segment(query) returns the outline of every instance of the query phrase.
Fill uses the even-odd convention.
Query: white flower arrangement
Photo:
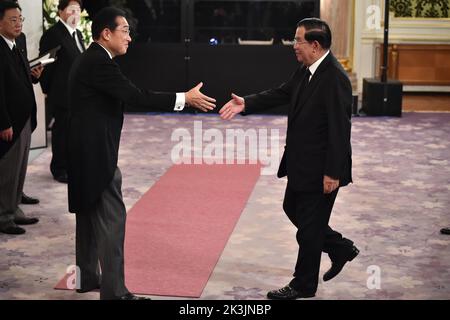
[[[58,10],[58,6],[59,0],[43,0],[44,29],[47,30],[59,21]],[[88,14],[85,9],[81,13],[81,19],[78,28],[82,33],[83,35],[86,47],[92,43],[92,21],[88,18]]]

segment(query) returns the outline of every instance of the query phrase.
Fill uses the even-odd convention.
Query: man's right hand
[[[338,188],[339,188],[340,181],[338,179],[334,179],[330,177],[325,175],[323,180],[324,190],[324,194],[329,194],[333,192]]]
[[[215,108],[215,104],[216,100],[201,93],[200,90],[203,85],[203,83],[199,83],[198,85],[187,92],[185,94],[186,103],[191,106],[196,108],[204,112],[207,112],[212,110]]]
[[[243,97],[238,96],[234,94],[232,94],[232,99],[226,104],[225,104],[219,112],[223,120],[231,120],[235,115],[244,111],[245,109],[245,101]]]
[[[8,142],[12,141],[13,135],[13,128],[11,127],[5,130],[1,131],[0,132],[0,139],[4,141]]]

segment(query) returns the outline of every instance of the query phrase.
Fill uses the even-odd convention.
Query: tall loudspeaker
[[[402,113],[402,100],[403,86],[400,81],[392,80],[388,80],[387,82],[383,82],[377,79],[364,78],[363,81],[363,91],[362,112],[369,116],[394,116],[401,117]]]

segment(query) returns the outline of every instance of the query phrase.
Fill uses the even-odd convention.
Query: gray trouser
[[[31,139],[31,131],[30,120],[28,120],[15,143],[4,157],[0,159],[0,227],[3,227],[13,223],[14,218],[24,216],[22,210],[18,207],[21,200],[27,168]]]
[[[116,168],[113,180],[106,190],[102,193],[101,198],[96,207],[89,211],[76,214],[76,261],[77,265],[80,269],[80,289],[86,289],[95,288],[100,282],[98,271],[98,263],[100,263],[101,273],[100,299],[115,299],[128,293],[124,279],[124,248],[126,213],[126,209],[122,199],[121,188],[122,178],[119,168]]]

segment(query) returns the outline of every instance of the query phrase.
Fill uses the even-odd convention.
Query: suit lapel
[[[28,63],[24,58],[22,54],[20,54],[22,64],[21,66],[17,66],[17,60],[13,57],[14,54],[5,41],[0,36],[0,45],[6,54],[7,59],[9,59],[8,65],[13,69],[17,76],[28,88],[32,90],[31,78],[30,77],[29,71],[26,67],[25,63]],[[21,50],[18,46],[17,48],[20,52]],[[17,47],[17,42],[16,45]]]
[[[328,67],[332,60],[332,53],[330,52],[326,58],[322,62],[312,77],[304,93],[300,93],[297,98],[293,114],[290,122],[296,117],[304,110],[305,106],[308,102],[312,94],[315,90],[322,79],[321,75]],[[297,90],[298,91],[302,83],[300,83]]]
[[[82,31],[77,30],[77,35],[83,50],[83,52],[87,50],[86,49],[83,39],[83,36],[81,32]]]
[[[25,55],[24,50],[20,49],[22,48],[17,47],[18,50],[20,54],[21,62],[21,67],[24,71],[28,78],[30,76],[29,71],[27,67],[28,62],[24,55]]]
[[[61,40],[63,45],[71,55],[75,54],[76,55],[80,54],[80,52],[77,46],[74,41],[73,37],[72,36],[67,29],[62,23],[63,22],[58,22],[58,30],[61,37]]]
[[[289,110],[289,119],[292,119],[298,107],[299,99],[302,97],[299,97],[303,94],[300,92],[303,81],[305,81],[306,73],[306,67],[303,67],[301,71],[302,75],[300,78],[301,79],[297,86],[296,87],[294,93],[295,100],[293,104],[291,104],[291,106]]]

